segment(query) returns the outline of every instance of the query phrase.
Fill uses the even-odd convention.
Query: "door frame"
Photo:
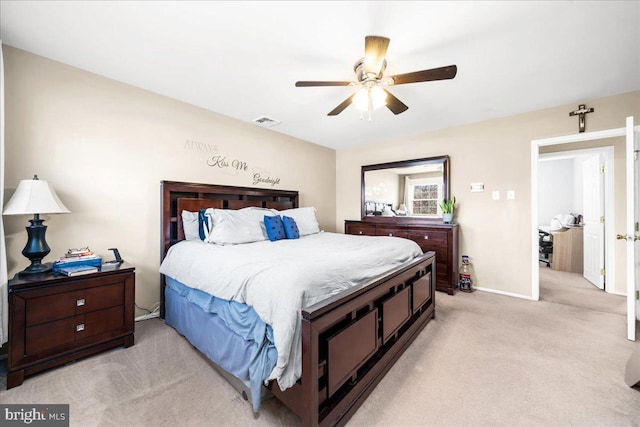
[[[531,264],[532,268],[531,281],[531,294],[533,300],[539,300],[539,266],[538,233],[538,171],[539,148],[543,146],[564,144],[597,140],[619,137],[626,137],[627,133],[626,127],[588,132],[548,138],[531,140],[531,226],[530,232],[531,238]],[[637,126],[636,131],[640,130],[640,126]]]
[[[616,278],[615,273],[615,237],[614,174],[614,146],[603,146],[592,148],[581,148],[570,150],[550,153],[538,154],[538,161],[556,156],[576,156],[588,154],[600,154],[603,156],[604,166],[607,172],[604,176],[604,183],[603,187],[604,199],[604,208],[605,226],[603,240],[605,255],[604,261],[606,273],[604,287],[604,292],[620,295],[625,295],[627,294],[614,291]],[[535,213],[537,219],[538,216],[538,202],[536,196],[536,208]],[[554,144],[543,144],[546,145],[556,145]],[[539,279],[538,281],[538,291],[539,289]]]

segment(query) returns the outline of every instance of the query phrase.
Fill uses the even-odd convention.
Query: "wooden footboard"
[[[435,313],[434,306],[435,252],[428,252],[415,260],[410,265],[394,271],[373,283],[337,295],[326,301],[304,309],[302,313],[302,378],[291,388],[281,392],[275,380],[270,383],[271,392],[301,417],[304,426],[331,426],[344,424],[353,414]]]

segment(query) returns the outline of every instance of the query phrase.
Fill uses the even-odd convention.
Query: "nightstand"
[[[115,265],[103,268],[98,272],[71,277],[54,274],[49,274],[31,278],[22,278],[17,275],[9,283],[9,340],[7,389],[21,385],[25,377],[118,346],[131,347],[134,343],[135,267],[125,264]]]

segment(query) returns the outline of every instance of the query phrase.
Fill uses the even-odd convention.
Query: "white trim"
[[[607,291],[607,293],[613,295],[624,296],[626,298],[627,293],[623,293],[615,291]]]
[[[537,147],[544,146],[587,141],[600,139],[604,139],[626,135],[626,129],[624,126],[623,128],[619,128],[600,131],[588,132],[555,137],[532,140],[532,145],[536,145]]]
[[[475,290],[484,292],[497,294],[506,296],[519,298],[527,300],[537,301],[538,300],[526,295],[513,293],[504,291],[487,288],[478,287],[474,286],[473,289]]]
[[[635,242],[632,236],[635,236],[634,223],[635,219],[634,212],[635,208],[634,197],[634,148],[635,150],[634,132],[634,117],[627,117],[626,122],[625,134],[626,138],[625,144],[626,184],[626,210],[625,233],[628,239],[625,241],[626,259],[627,305],[627,338],[631,341],[635,341],[636,330],[635,326],[636,322],[635,307],[635,263],[634,248]],[[635,128],[637,132],[640,127]]]
[[[139,316],[134,319],[135,321],[136,322],[150,319],[154,318],[158,318],[160,315],[160,313],[158,312],[154,312],[149,314]]]

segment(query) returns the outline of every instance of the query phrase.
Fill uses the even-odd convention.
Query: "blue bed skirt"
[[[165,322],[187,338],[189,342],[216,364],[240,380],[250,389],[254,412],[259,409],[262,383],[268,378],[277,361],[277,351],[273,343],[273,333],[271,327],[263,322],[251,307],[235,302],[218,299],[202,291],[191,288],[167,276],[165,291]]]

